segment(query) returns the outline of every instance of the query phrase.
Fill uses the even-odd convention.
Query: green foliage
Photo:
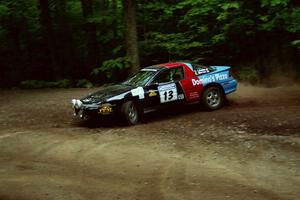
[[[260,76],[257,70],[253,68],[249,67],[242,67],[237,74],[237,78],[242,81],[248,83],[253,84],[255,84],[259,83],[260,77]]]
[[[187,33],[178,33],[164,34],[157,32],[153,32],[148,34],[148,38],[146,42],[148,43],[144,44],[141,45],[143,45],[153,49],[158,48],[163,49],[170,53],[171,54],[175,54],[181,56],[188,55],[189,50],[193,48],[202,47],[204,47],[206,43],[193,40],[193,36],[192,36]]]
[[[81,79],[77,82],[76,87],[83,88],[92,88],[93,86],[93,85],[89,80],[85,79]]]
[[[261,0],[261,3],[262,7],[266,7],[269,6],[273,7],[278,6],[287,6],[290,1],[291,0]]]
[[[93,75],[98,75],[103,73],[107,74],[106,75],[109,79],[112,78],[114,72],[115,73],[116,71],[120,71],[128,69],[130,66],[130,62],[127,57],[119,57],[119,58],[107,60],[103,62],[102,66],[98,68],[93,69],[92,74]]]
[[[9,7],[8,9],[7,5],[3,4],[0,4],[0,18],[2,19],[8,16],[9,14]]]
[[[21,88],[28,89],[34,89],[51,88],[67,88],[71,87],[71,83],[70,80],[64,79],[62,80],[57,81],[53,81],[35,80],[30,80],[22,81],[20,84]]]
[[[298,7],[293,9],[292,9],[291,13],[285,13],[285,15],[283,15],[284,20],[288,22],[287,25],[287,30],[290,32],[295,33],[299,33],[300,31],[300,7]]]
[[[292,45],[300,47],[300,40],[296,40],[292,42]]]
[[[295,0],[173,0],[137,0],[137,26],[142,66],[154,64],[171,60],[191,60],[207,64],[225,64],[232,65],[252,63],[257,63],[261,66],[260,73],[264,73],[268,71],[266,63],[279,63],[283,70],[285,63],[292,64],[296,68],[299,64],[298,52],[300,45],[300,4]],[[45,25],[41,24],[41,8],[38,0],[0,0],[0,63],[1,85],[17,84],[23,80],[39,79],[52,80],[62,79],[66,77],[91,79],[90,74],[96,75],[100,85],[109,80],[117,79],[128,71],[129,63],[125,56],[125,46],[122,0],[97,0],[87,1],[91,9],[87,15],[83,14],[82,0],[48,0],[52,32],[43,33]],[[255,81],[257,74],[243,68],[241,72],[242,79]],[[26,87],[58,87],[52,84],[30,81],[24,83]],[[90,87],[89,82],[81,80],[77,83],[79,87]],[[97,68],[93,70],[93,66],[102,66]]]

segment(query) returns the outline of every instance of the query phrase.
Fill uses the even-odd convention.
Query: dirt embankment
[[[60,90],[1,90],[0,99],[0,199],[102,199],[192,199],[250,199],[300,199],[300,87],[261,88],[246,86],[240,86],[238,92],[229,96],[229,103],[221,110],[210,112],[200,111],[196,105],[174,110],[168,110],[163,114],[157,112],[149,114],[141,125],[129,127],[118,126],[113,123],[87,126],[72,118],[72,111],[70,107],[70,99],[82,96],[93,90],[80,89]]]

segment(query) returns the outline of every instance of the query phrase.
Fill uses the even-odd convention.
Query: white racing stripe
[[[143,87],[138,87],[136,88],[131,90],[132,96],[139,96],[139,99],[144,99],[145,98],[144,95],[144,91]]]

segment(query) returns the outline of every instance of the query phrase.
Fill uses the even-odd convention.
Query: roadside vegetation
[[[275,84],[274,77],[295,81],[299,81],[300,73],[300,2],[296,0],[229,0],[146,0],[33,0],[1,0],[0,8],[0,87],[44,88],[63,87],[89,87],[122,80],[142,67],[165,62],[186,60],[209,65],[230,65],[238,79],[253,84],[258,84],[270,81]]]

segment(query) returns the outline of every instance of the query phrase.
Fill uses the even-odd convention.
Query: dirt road
[[[163,116],[159,113],[152,113],[147,116],[144,123],[129,128],[111,124],[105,125],[82,124],[73,118],[69,99],[80,97],[93,90],[82,89],[56,90],[0,90],[0,200],[66,199],[137,200],[191,199],[216,200],[230,199],[235,200],[255,200],[268,199],[293,200],[300,199],[300,87],[262,88],[246,86],[240,86],[239,91],[229,97],[229,104],[221,110],[210,112],[200,111],[195,105],[178,110],[168,110]]]

